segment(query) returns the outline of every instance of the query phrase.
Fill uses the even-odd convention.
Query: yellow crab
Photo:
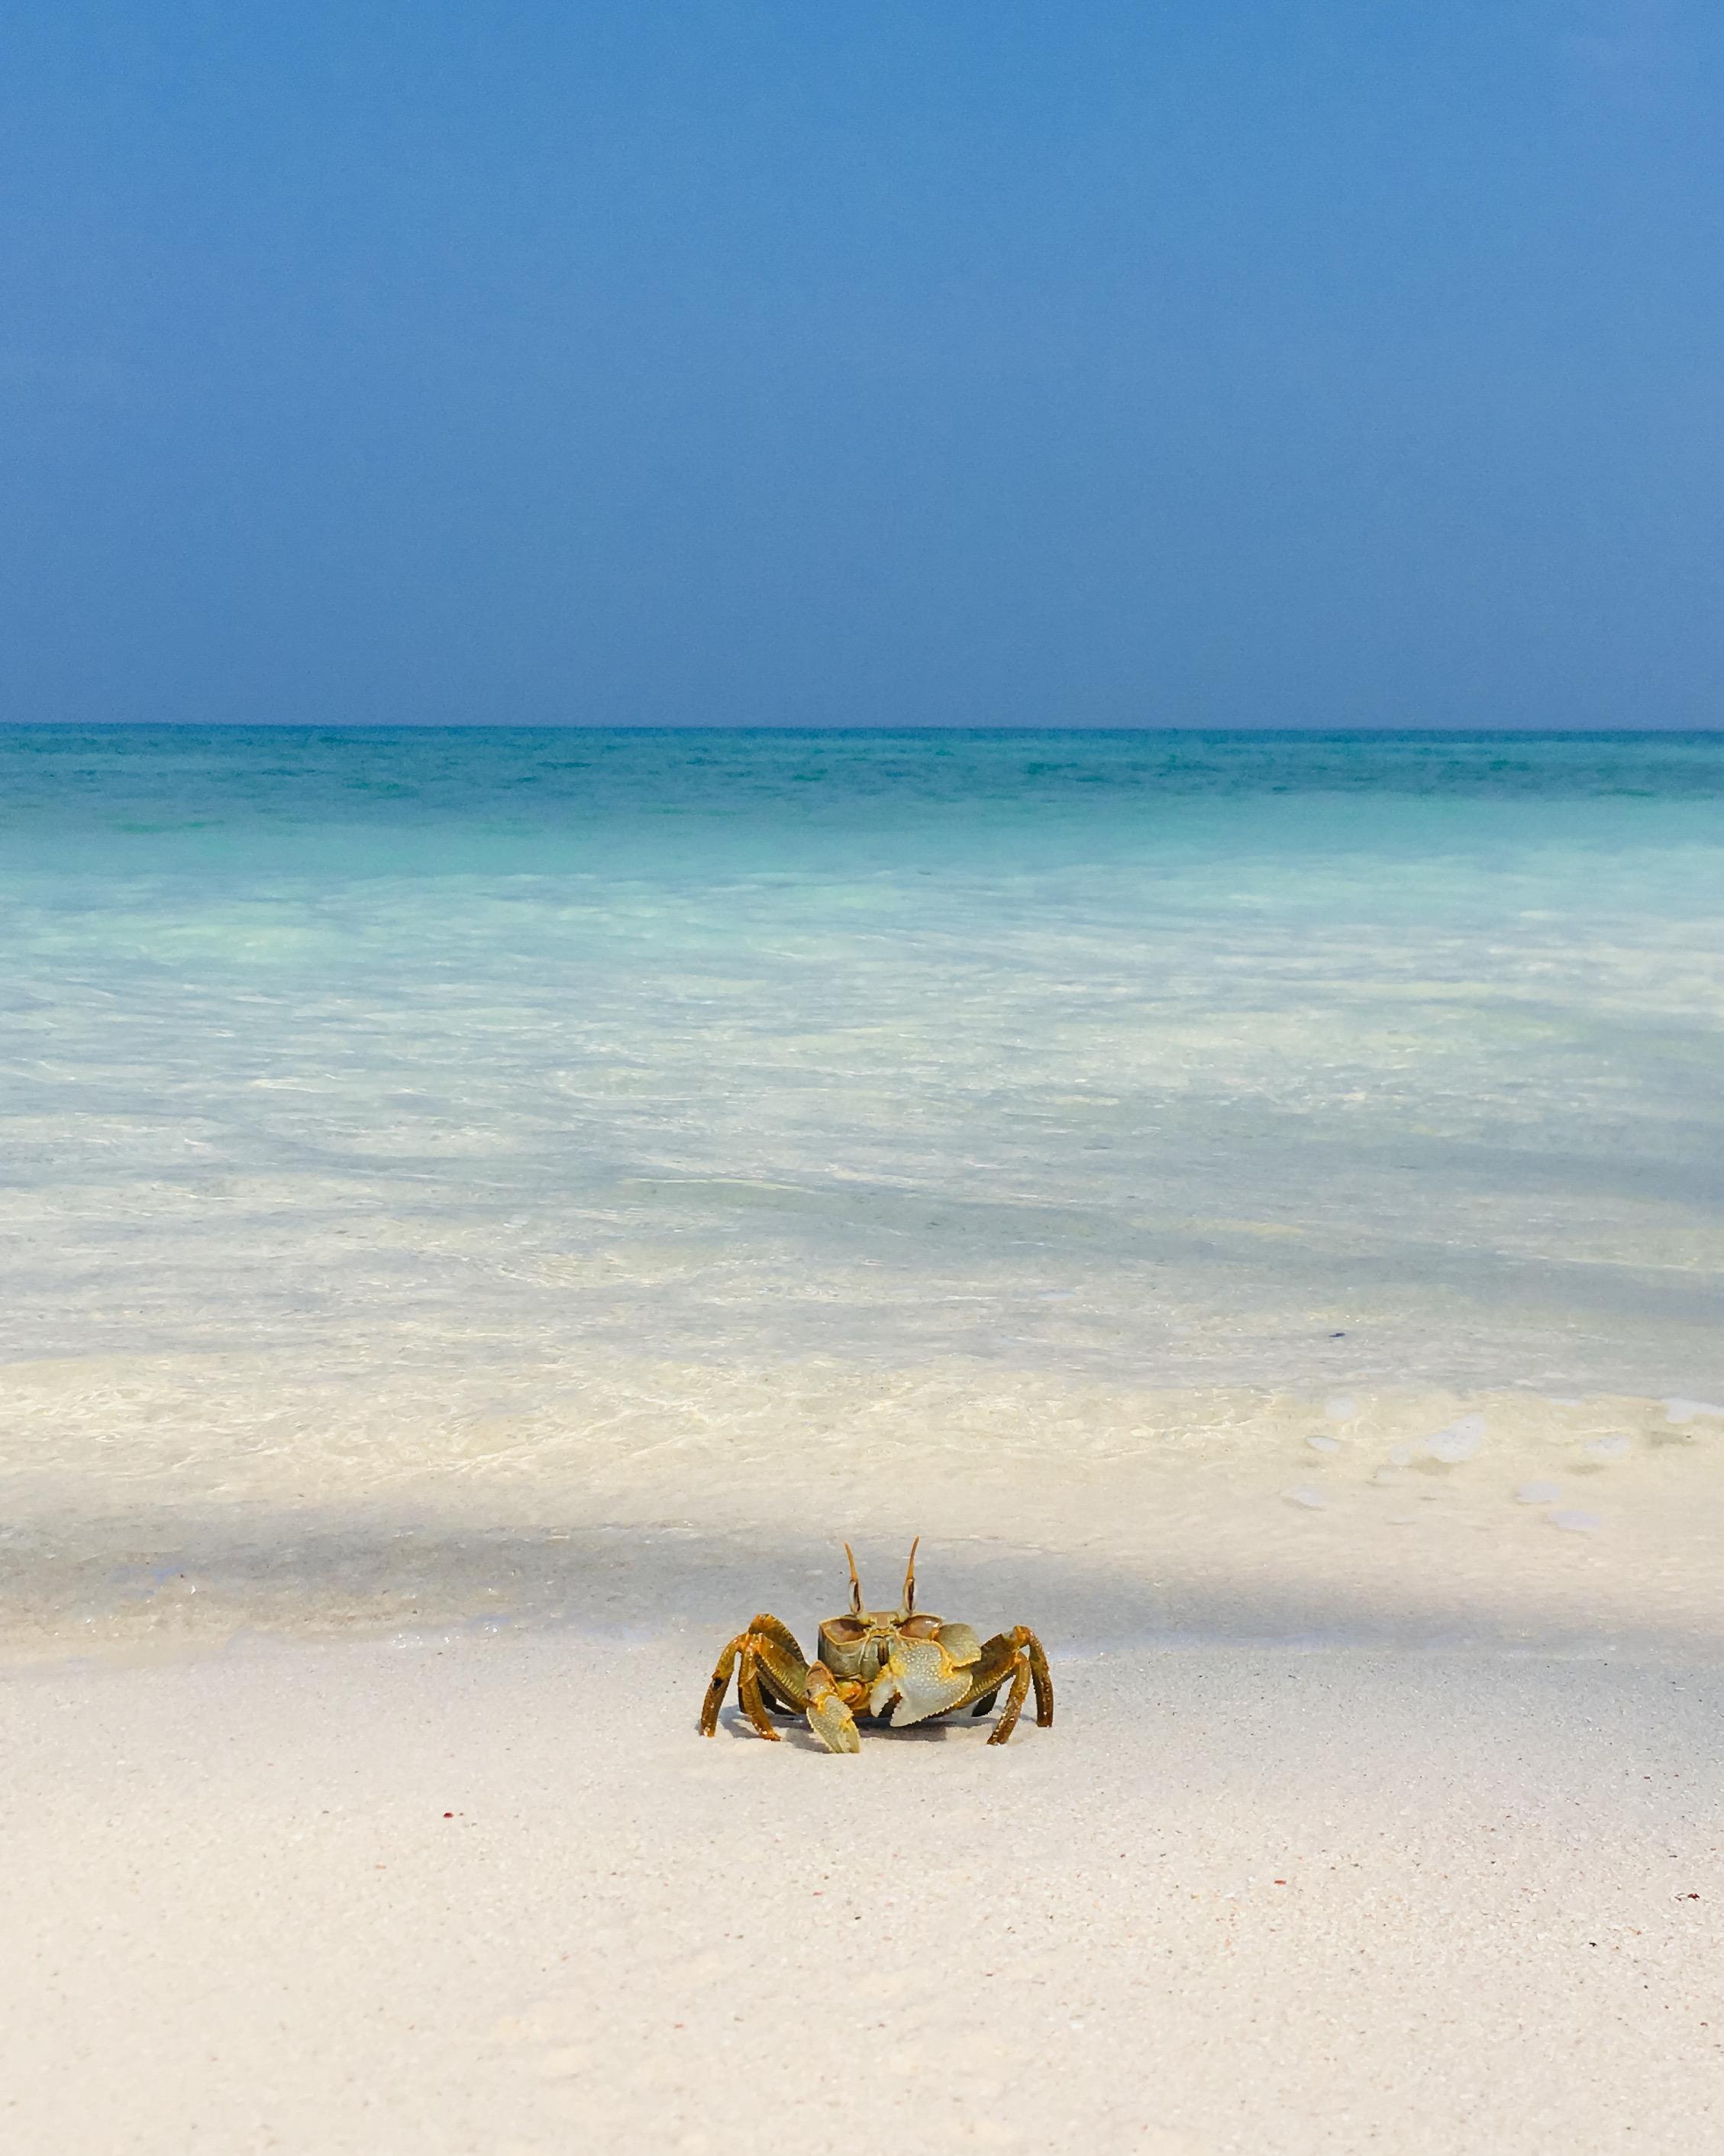
[[[900,1606],[890,1612],[865,1610],[855,1560],[848,1543],[852,1611],[818,1625],[818,1657],[807,1663],[788,1628],[771,1614],[760,1614],[721,1652],[706,1695],[699,1724],[701,1733],[711,1737],[734,1671],[740,1705],[761,1737],[779,1741],[767,1710],[803,1714],[818,1741],[831,1753],[859,1751],[859,1717],[900,1727],[968,1707],[974,1716],[988,1712],[1000,1691],[1009,1686],[1005,1706],[988,1742],[1001,1745],[1010,1737],[1033,1681],[1038,1726],[1052,1726],[1054,1702],[1050,1673],[1042,1644],[1028,1627],[1018,1626],[981,1643],[971,1626],[915,1612],[915,1563],[919,1537],[911,1550]]]

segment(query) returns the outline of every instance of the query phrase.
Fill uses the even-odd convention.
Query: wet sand
[[[333,2156],[550,2156],[552,2151],[1126,2150],[1162,2156],[1708,2150],[1724,2134],[1724,1813],[1717,1797],[1724,1675],[1688,1661],[1164,1642],[1060,1656],[1058,1724],[988,1749],[974,1725],[872,1738],[854,1761],[724,1727],[703,1743],[692,1722],[714,1639],[685,1624],[634,1643],[561,1630],[249,1645],[174,1661],[17,1668],[0,1688],[6,1861],[0,1882],[0,2025],[7,2030],[0,2137],[10,2149],[71,2156],[275,2149]]]

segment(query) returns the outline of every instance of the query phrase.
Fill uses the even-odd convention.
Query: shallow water
[[[922,1524],[1183,1577],[1211,1559],[1244,1606],[1264,1588],[1392,1613],[1408,1537],[1430,1546],[1416,1601],[1481,1623],[1488,1577],[1522,1579],[1542,1622],[1603,1608],[1703,1628],[1724,1378],[1719,1324],[1724,1258],[1724,737],[1216,737],[12,728],[0,732],[4,1073],[6,1620],[57,1637],[163,1618],[206,1563],[243,1619],[249,1577],[275,1622],[372,1609],[368,1553],[400,1540],[417,1607],[449,1615],[536,1602],[496,1559],[495,1536],[632,1523],[806,1537]],[[1419,1448],[1471,1413],[1484,1435],[1455,1460]],[[1557,1497],[1516,1504],[1535,1475]]]

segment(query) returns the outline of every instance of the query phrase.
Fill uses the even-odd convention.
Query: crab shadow
[[[859,1727],[864,1753],[880,1743],[901,1746],[942,1744],[962,1740],[972,1732],[976,1741],[983,1742],[993,1726],[992,1717],[971,1718],[967,1713],[962,1720],[925,1722],[900,1730],[885,1723],[865,1723]],[[834,1756],[814,1736],[799,1717],[772,1717],[781,1740],[793,1749],[824,1758]],[[718,1729],[726,1737],[747,1743],[765,1743],[741,1710],[732,1707],[721,1713]]]

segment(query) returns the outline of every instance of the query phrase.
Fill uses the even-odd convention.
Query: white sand
[[[0,1869],[0,2145],[16,2156],[285,2150],[306,2156],[551,2156],[551,2152],[1116,2150],[1169,2156],[1292,2152],[1705,2152],[1724,2146],[1724,1836],[1717,1780],[1724,1677],[1684,1664],[1195,1646],[1064,1662],[1057,1727],[989,1751],[973,1727],[870,1740],[855,1761],[692,1725],[714,1639],[682,1630],[649,1646],[548,1633],[494,1640],[251,1647],[171,1665],[26,1670],[0,1686],[5,1864]]]

